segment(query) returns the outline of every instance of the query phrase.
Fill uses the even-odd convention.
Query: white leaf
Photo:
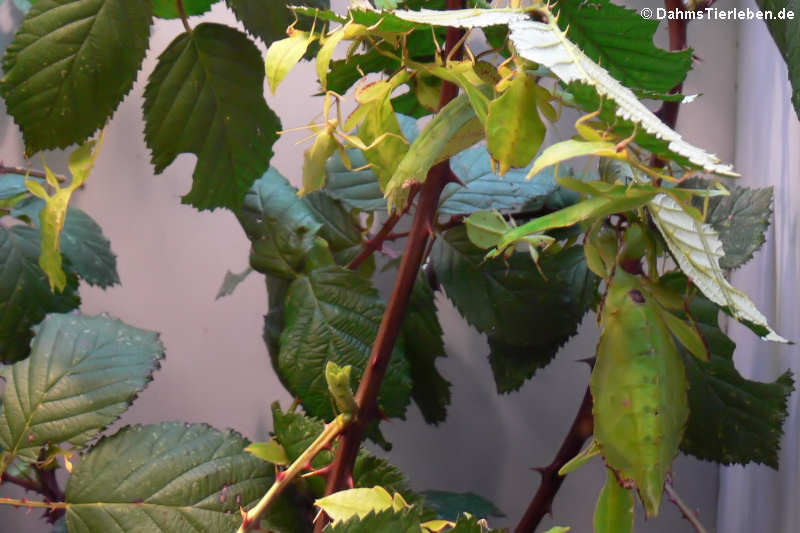
[[[519,56],[545,66],[566,83],[580,82],[593,86],[600,95],[612,99],[618,106],[617,115],[638,125],[650,134],[668,142],[669,149],[709,172],[731,176],[737,176],[730,165],[721,164],[716,156],[690,144],[643,105],[632,91],[621,84],[603,68],[588,57],[566,37],[566,32],[558,27],[555,16],[545,7],[540,7],[535,10],[546,15],[547,23],[534,21],[523,11],[512,9],[471,9],[442,12],[433,10],[409,11],[398,10],[393,13],[396,17],[416,23],[466,28],[483,27],[495,25],[508,25],[510,32],[510,38]]]
[[[708,299],[721,306],[727,306],[734,317],[766,328],[769,333],[762,339],[777,342],[789,342],[769,327],[766,317],[758,310],[747,295],[731,286],[724,276],[718,260],[724,255],[722,244],[717,233],[710,225],[698,222],[683,210],[677,202],[665,194],[658,194],[648,205],[650,211],[669,248],[682,270],[703,293]]]

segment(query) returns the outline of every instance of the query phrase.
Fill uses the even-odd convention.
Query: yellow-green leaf
[[[633,533],[634,503],[633,493],[620,485],[615,474],[611,469],[607,469],[607,479],[597,501],[593,519],[594,533]]]
[[[325,38],[321,48],[317,55],[316,66],[317,73],[320,84],[323,90],[327,89],[327,76],[333,53],[337,45],[344,39],[352,39],[365,32],[366,28],[362,25],[356,24],[350,22],[339,28]]]
[[[308,47],[315,38],[312,33],[292,29],[290,36],[285,39],[272,43],[269,48],[266,55],[265,62],[266,76],[271,90],[274,94],[278,86],[289,72],[300,60],[306,52]]]
[[[600,448],[596,440],[593,439],[585,448],[563,466],[557,473],[561,476],[565,476],[573,472],[585,464],[594,457],[601,454]]]
[[[382,487],[378,486],[371,488],[357,488],[341,491],[316,500],[315,505],[326,512],[333,522],[345,521],[354,516],[361,518],[372,512],[378,512],[395,507],[395,503],[391,494]]]
[[[303,175],[303,184],[298,194],[302,196],[309,193],[324,187],[326,179],[326,172],[325,165],[329,157],[336,151],[339,146],[338,142],[334,135],[330,130],[326,129],[317,135],[312,146],[304,152]]]
[[[592,155],[600,155],[611,157],[616,156],[615,144],[611,142],[601,141],[590,142],[571,139],[548,146],[539,156],[535,161],[533,166],[527,177],[531,177],[546,167],[577,157]]]
[[[258,458],[276,465],[282,466],[289,465],[290,461],[284,448],[274,437],[266,442],[256,442],[252,443],[243,450]]]
[[[61,188],[53,173],[46,164],[44,166],[48,184],[55,190],[51,196],[39,183],[32,180],[26,180],[26,185],[31,193],[45,201],[45,205],[39,213],[41,231],[41,250],[39,260],[39,264],[43,271],[47,274],[51,290],[63,291],[66,285],[66,275],[62,267],[62,259],[59,241],[66,217],[67,210],[72,193],[84,183],[92,168],[99,149],[99,141],[90,141],[81,146],[72,153],[69,159],[68,165],[72,174],[72,180],[68,186]]]
[[[507,90],[489,104],[486,126],[488,149],[492,156],[499,164],[499,174],[504,175],[509,169],[526,167],[537,153],[544,139],[546,128],[539,115],[536,94],[536,83],[522,71],[517,73]]]
[[[697,328],[693,326],[664,309],[661,309],[661,315],[671,334],[694,356],[701,361],[708,362],[710,356],[706,345]]]

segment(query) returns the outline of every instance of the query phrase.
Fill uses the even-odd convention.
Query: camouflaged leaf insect
[[[597,356],[590,383],[594,402],[595,437],[608,466],[616,471],[622,484],[627,488],[636,488],[649,516],[657,516],[666,476],[677,453],[688,418],[687,377],[681,357],[644,278],[632,275],[617,267],[611,280],[601,314],[603,332],[597,348]]]

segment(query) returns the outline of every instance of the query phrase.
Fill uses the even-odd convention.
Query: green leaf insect
[[[350,375],[352,368],[350,365],[342,367],[338,365],[333,361],[329,361],[325,368],[325,377],[329,391],[338,411],[343,414],[349,414],[354,415],[358,410],[358,405],[355,400],[352,391],[350,383]]]
[[[625,488],[637,489],[648,516],[657,516],[665,480],[673,459],[677,453],[688,418],[688,383],[682,359],[659,310],[659,306],[643,277],[630,274],[618,267],[610,281],[601,316],[603,332],[597,348],[597,356],[590,383],[594,404],[595,437],[608,466],[616,471],[620,481]]]
[[[42,243],[39,264],[43,271],[47,274],[51,290],[63,291],[67,282],[66,275],[62,267],[62,259],[59,241],[67,214],[67,210],[72,193],[84,183],[92,169],[102,141],[102,134],[98,141],[91,141],[81,146],[71,154],[68,164],[73,179],[68,186],[61,188],[54,174],[48,167],[44,165],[48,185],[54,190],[53,195],[49,194],[43,185],[33,180],[26,180],[26,185],[31,193],[45,201],[45,205],[40,212],[41,237]]]
[[[594,533],[632,533],[634,521],[634,500],[632,492],[621,486],[617,479],[616,475],[611,469],[607,469],[607,479],[597,501],[593,519]]]

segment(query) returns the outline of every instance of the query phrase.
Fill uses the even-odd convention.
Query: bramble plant
[[[216,23],[193,24],[191,17],[207,12],[215,0],[30,0],[29,11],[4,55],[0,93],[23,134],[27,154],[74,145],[67,178],[45,171],[2,167],[0,205],[7,222],[0,227],[0,356],[5,386],[0,407],[0,471],[3,481],[39,494],[40,500],[0,498],[0,504],[41,509],[60,532],[276,532],[281,533],[484,532],[497,509],[476,495],[410,491],[401,472],[361,447],[364,437],[388,448],[379,426],[381,419],[402,417],[413,400],[431,425],[445,421],[451,386],[435,367],[445,352],[433,294],[443,290],[467,322],[487,335],[497,393],[513,392],[552,360],[589,311],[595,311],[602,330],[586,395],[570,431],[515,532],[533,533],[566,475],[590,460],[605,462],[608,478],[595,507],[595,533],[631,533],[637,498],[650,518],[658,515],[665,491],[699,532],[706,531],[669,482],[670,467],[679,451],[722,464],[763,463],[777,469],[777,454],[793,379],[788,372],[771,384],[744,379],[733,366],[734,345],[717,324],[721,310],[769,342],[786,342],[726,276],[760,249],[771,215],[772,189],[752,190],[718,179],[736,177],[735,170],[673,131],[692,57],[685,41],[685,20],[670,20],[670,52],[656,48],[652,40],[657,24],[607,0],[511,1],[490,6],[485,0],[353,0],[347,13],[332,12],[328,0],[312,0],[299,7],[285,1],[224,0],[250,34]],[[197,155],[192,186],[182,201],[202,210],[233,210],[252,243],[250,266],[265,277],[270,307],[263,332],[274,369],[296,401],[288,410],[273,405],[273,438],[261,443],[202,425],[171,423],[127,427],[103,436],[150,380],[165,352],[158,336],[108,317],[79,314],[78,279],[104,288],[120,282],[110,244],[90,215],[69,205],[70,197],[90,176],[106,122],[131,88],[147,49],[153,17],[182,19],[185,30],[161,54],[144,93],[145,138],[157,174],[183,152]],[[299,191],[268,164],[282,125],[264,100],[264,77],[274,92],[294,65],[303,60],[316,62],[321,122],[306,126],[309,136]],[[394,288],[384,304],[371,282],[384,242],[405,238],[405,252],[385,267],[396,270]],[[573,137],[544,146],[545,138],[566,107],[582,112]],[[788,58],[791,45],[789,21],[770,21],[770,29]],[[228,275],[219,294],[230,294],[245,275]],[[70,474],[63,491],[54,473],[64,465]],[[263,59],[254,39],[269,47]],[[660,102],[655,114],[642,101]]]

